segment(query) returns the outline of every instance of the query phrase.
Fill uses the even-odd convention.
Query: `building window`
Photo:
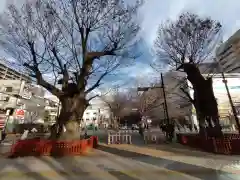
[[[95,121],[96,119],[96,117],[91,118]]]
[[[87,119],[86,117],[86,121],[89,121],[88,117]]]
[[[11,87],[6,87],[5,90],[7,92],[12,92],[13,90],[13,88]]]
[[[95,112],[92,114],[97,115],[97,113]]]

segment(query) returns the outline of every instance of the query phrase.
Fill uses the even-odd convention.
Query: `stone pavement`
[[[17,180],[34,180],[77,180],[81,179],[92,180],[146,180],[167,179],[172,180],[195,180],[199,179],[208,180],[225,180],[229,179],[236,180],[240,179],[240,174],[237,159],[239,157],[233,157],[229,159],[218,156],[203,154],[200,152],[191,153],[190,149],[182,149],[178,152],[169,150],[174,149],[178,149],[179,146],[171,147],[167,144],[164,150],[164,145],[153,145],[145,146],[137,144],[135,145],[107,145],[101,143],[99,149],[92,152],[89,156],[79,157],[67,157],[54,159],[49,157],[36,158],[32,157],[13,159],[0,158],[0,179]]]
[[[174,142],[172,143],[167,143],[169,144],[164,143],[160,144],[147,144],[141,145],[137,144],[137,146],[163,151],[170,152],[176,155],[176,154],[184,156],[204,157],[208,157],[213,158],[230,160],[234,161],[236,160],[240,160],[240,156],[238,155],[231,156],[227,155],[222,155],[205,152],[197,149],[182,145],[178,143]]]
[[[101,144],[99,148],[104,151],[124,157],[126,157],[151,164],[171,170],[175,172],[179,172],[201,179],[226,179],[230,178],[235,180],[236,179],[240,179],[240,168],[237,159],[235,161],[223,159],[217,159],[214,157],[205,157],[185,156],[174,153],[161,150],[152,149],[141,147],[134,145],[110,145]]]
[[[14,159],[0,159],[0,179],[15,180],[74,180],[84,179],[85,180],[153,180],[159,179],[174,180],[197,180],[200,178],[193,177],[179,172],[175,172],[167,169],[143,162],[114,155],[103,151],[95,150],[92,154],[88,156],[78,157],[67,157],[54,159],[49,157],[45,157],[39,158],[29,157]]]

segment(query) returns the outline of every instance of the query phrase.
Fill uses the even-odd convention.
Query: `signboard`
[[[32,93],[31,93],[29,88],[28,87],[24,87],[23,91],[21,93],[22,98],[27,99],[31,99],[32,95]]]
[[[5,125],[6,117],[6,115],[4,114],[0,114],[0,129],[3,129]]]
[[[23,98],[26,99],[31,99],[32,95],[31,89],[32,89],[31,85],[25,83],[25,81],[22,81],[20,93],[19,95]]]
[[[18,118],[24,118],[25,114],[25,111],[21,109],[16,109],[15,114]]]
[[[137,91],[148,91],[149,87],[139,87],[138,86]]]
[[[239,94],[240,90],[240,78],[226,78],[227,80],[227,84],[230,91],[231,92],[233,93],[238,92]],[[226,88],[222,78],[213,78],[213,85],[214,91],[216,91],[226,93]]]
[[[224,80],[221,78],[213,78],[213,88],[214,94],[218,104],[219,114],[221,117],[225,116],[229,114],[229,110],[231,110],[231,108],[227,94],[226,88],[225,85],[222,80]],[[236,77],[233,78],[225,78],[227,79],[227,83],[233,102],[240,102],[240,78]],[[192,114],[196,115],[196,112],[194,106],[193,106],[192,110]],[[191,88],[190,93],[190,94],[193,99],[193,91]]]

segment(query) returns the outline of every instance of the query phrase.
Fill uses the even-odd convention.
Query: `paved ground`
[[[101,145],[98,150],[96,150],[88,156],[80,157],[67,157],[54,159],[49,157],[37,158],[30,157],[14,159],[0,159],[0,179],[17,180],[77,180],[81,179],[92,180],[152,180],[160,179],[173,180],[195,180],[199,179],[208,180],[240,180],[240,173],[232,170],[230,174],[230,169],[218,167],[216,163],[221,161],[211,162],[211,168],[180,162],[174,157],[170,160],[166,157],[167,154],[162,152],[158,156],[156,152],[148,152],[147,151],[139,153],[133,152],[135,149],[130,149],[131,151],[122,150],[122,147],[112,147]],[[146,155],[147,153],[151,153],[152,155]]]
[[[201,179],[201,178],[192,176],[185,173],[180,172],[169,169],[159,165],[147,162],[149,157],[141,156],[133,158],[134,156],[125,158],[100,151],[96,150],[92,156],[86,157],[69,157],[54,159],[46,157],[44,158],[35,158],[31,157],[25,158],[20,158],[15,160],[5,159],[1,159],[0,164],[0,179],[17,180],[56,180],[73,180],[77,179],[96,180],[142,180],[149,180],[164,179],[173,180],[177,179],[181,180],[188,180]],[[209,180],[212,179],[217,179],[216,176],[209,176]],[[204,173],[209,174],[207,171]]]
[[[189,149],[182,149],[180,150],[178,146],[172,148],[168,145],[152,145],[144,146],[143,142],[138,133],[132,133],[134,145],[108,145],[101,143],[100,147],[88,156],[82,157],[67,157],[54,159],[49,157],[39,158],[27,157],[29,158],[8,159],[0,158],[0,179],[17,180],[15,179],[26,180],[78,180],[80,179],[93,180],[148,180],[164,179],[169,180],[195,180],[199,179],[208,180],[240,180],[240,169],[238,161],[239,157],[233,157],[229,158],[226,156],[215,156],[207,153],[195,152],[192,153]],[[102,131],[92,133],[99,135],[100,140],[105,141],[107,133]],[[169,151],[172,149],[177,149],[175,150]]]

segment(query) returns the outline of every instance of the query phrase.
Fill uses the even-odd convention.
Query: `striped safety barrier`
[[[108,133],[108,144],[132,144],[131,135],[127,134],[122,134],[118,132],[116,133]]]

